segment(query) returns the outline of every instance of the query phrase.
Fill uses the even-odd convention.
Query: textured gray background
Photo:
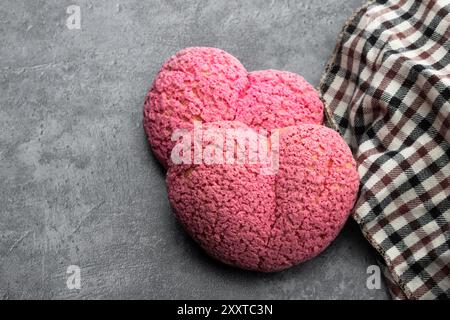
[[[164,172],[151,156],[141,124],[142,103],[153,78],[164,60],[181,48],[189,46],[213,46],[222,48],[237,56],[249,70],[272,68],[298,72],[315,85],[333,48],[342,24],[362,0],[280,1],[120,1],[2,0],[0,13],[0,298],[284,298],[292,299],[315,298],[388,298],[385,289],[371,290],[366,289],[366,268],[375,262],[375,256],[353,221],[349,222],[337,240],[316,259],[278,274],[262,274],[238,270],[213,261],[188,238],[171,215],[164,183]],[[65,25],[66,9],[71,3],[81,6],[82,30],[68,30]],[[80,265],[82,274],[82,289],[70,291],[66,286],[66,267],[72,264]]]

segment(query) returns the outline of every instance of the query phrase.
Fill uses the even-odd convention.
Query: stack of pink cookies
[[[147,95],[144,107],[144,126],[155,156],[167,169],[167,184],[170,202],[177,217],[191,236],[212,256],[228,264],[247,269],[270,272],[278,271],[312,258],[325,249],[341,230],[354,204],[359,185],[359,178],[351,152],[339,134],[323,125],[323,105],[315,89],[300,76],[289,72],[272,70],[248,72],[236,58],[220,49],[199,47],[181,50],[164,64]]]

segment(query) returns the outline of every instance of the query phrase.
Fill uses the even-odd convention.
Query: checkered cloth
[[[383,257],[386,265],[387,281],[395,298],[422,299],[450,299],[450,74],[450,0],[435,1],[403,0],[370,2],[358,11],[345,25],[337,46],[323,76],[320,87],[323,100],[328,106],[335,124],[351,148],[357,161],[362,187],[352,215],[360,225],[365,236]]]

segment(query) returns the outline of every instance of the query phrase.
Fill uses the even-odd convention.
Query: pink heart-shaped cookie
[[[267,70],[248,73],[236,58],[221,50],[213,48],[188,48],[177,53],[164,64],[146,98],[144,109],[144,126],[154,153],[161,163],[168,169],[167,184],[170,202],[176,215],[190,235],[212,256],[228,264],[259,271],[278,271],[311,258],[318,254],[334,239],[345,222],[353,205],[359,185],[358,175],[351,152],[338,133],[321,125],[323,118],[323,105],[315,89],[299,75],[283,71]],[[244,129],[260,130],[278,138],[261,141],[250,139],[238,147]],[[260,158],[267,151],[276,156],[275,169],[267,171],[267,164],[273,169],[273,158],[268,163]],[[248,161],[256,141],[259,162]],[[198,122],[206,129],[199,134],[195,131]],[[229,129],[241,132],[229,139]],[[180,137],[189,144],[180,149]],[[244,154],[247,163],[235,160]],[[202,160],[196,163],[196,150]],[[227,162],[231,154],[231,163]]]
[[[170,140],[174,129],[192,129],[193,121],[201,121],[205,123],[220,121],[239,121],[249,126],[269,130],[304,123],[321,124],[323,119],[323,105],[315,89],[300,76],[289,72],[272,70],[248,72],[236,58],[222,50],[214,48],[195,47],[181,50],[163,65],[146,97],[144,108],[144,127],[154,154],[166,168],[171,164],[170,155],[175,142]]]
[[[168,168],[167,183],[170,201],[176,215],[190,235],[212,256],[228,264],[247,269],[270,272],[281,270],[311,258],[321,252],[336,236],[344,224],[354,203],[359,184],[359,179],[354,160],[348,147],[338,133],[323,126],[306,124],[293,127],[288,127],[281,130],[279,141],[279,167],[275,175],[262,175],[260,164],[188,165],[175,165]]]

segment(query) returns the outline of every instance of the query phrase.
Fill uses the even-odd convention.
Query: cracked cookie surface
[[[342,228],[354,204],[359,184],[359,176],[350,150],[338,133],[324,126],[305,124],[284,128],[280,131],[278,172],[273,175],[262,175],[259,164],[227,165],[181,165],[169,167],[167,178],[167,183],[170,201],[176,215],[190,235],[212,256],[228,264],[247,269],[269,272],[282,270],[316,256],[328,246]]]
[[[175,143],[170,138],[175,129],[192,129],[194,121],[200,121],[204,123],[236,120],[254,128],[262,128],[268,130],[304,123],[323,124],[323,105],[315,89],[299,75],[285,71],[267,70],[248,72],[236,58],[221,49],[205,47],[194,47],[181,50],[165,62],[155,79],[151,88],[146,97],[144,105],[144,126],[149,142],[156,157],[166,168],[171,164],[170,153]]]

